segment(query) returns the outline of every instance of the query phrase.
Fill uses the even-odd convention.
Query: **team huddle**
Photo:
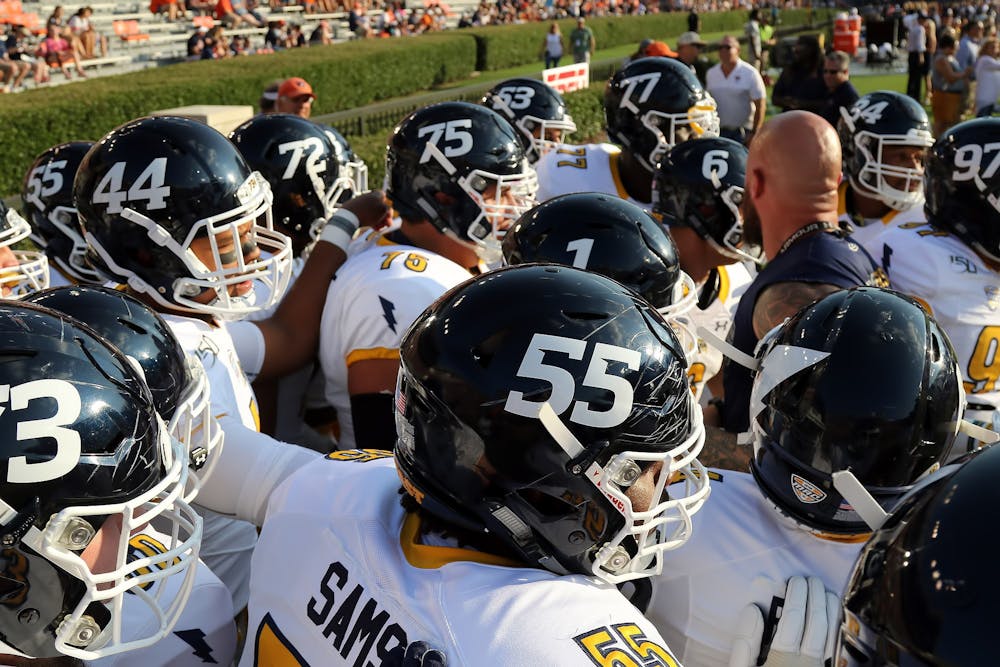
[[[749,147],[720,136],[715,103],[683,62],[654,56],[633,61],[611,77],[604,96],[609,144],[568,144],[576,128],[559,94],[535,79],[504,80],[476,104],[443,101],[400,120],[387,143],[385,191],[369,190],[367,168],[336,129],[288,114],[257,115],[226,136],[201,123],[179,117],[145,117],[121,125],[97,142],[66,142],[41,153],[25,171],[22,214],[0,202],[0,475],[0,664],[187,665],[656,665],[671,666],[974,665],[987,663],[997,581],[987,562],[999,539],[973,525],[981,508],[1000,498],[996,411],[1000,404],[1000,119],[962,122],[934,141],[924,108],[897,92],[872,92],[843,113],[837,128],[807,112],[785,113],[766,123]]]

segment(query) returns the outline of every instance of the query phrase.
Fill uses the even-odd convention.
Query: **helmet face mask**
[[[669,326],[656,311],[624,286],[597,274],[561,266],[532,264],[501,269],[451,290],[414,323],[403,342],[395,408],[399,438],[394,455],[405,489],[428,511],[457,526],[493,534],[528,564],[558,573],[585,573],[613,583],[650,576],[662,570],[662,552],[679,546],[690,536],[691,518],[708,496],[708,477],[696,457],[704,442],[701,414],[687,385],[686,364],[680,345]],[[523,303],[525,315],[515,323],[495,309],[496,302]]]
[[[192,355],[186,355],[185,360],[187,380],[176,407],[167,424],[168,433],[182,443],[190,467],[184,498],[185,502],[192,502],[200,489],[204,480],[209,478],[220,456],[224,440],[222,431],[211,411],[210,398],[210,389],[205,371],[199,359]]]
[[[88,260],[103,275],[147,295],[164,308],[208,314],[225,319],[236,319],[273,305],[283,296],[291,273],[291,241],[272,227],[271,194],[267,181],[258,173],[251,171],[233,144],[213,129],[195,121],[167,116],[138,119],[116,129],[92,148],[82,162],[74,186],[81,221],[88,244]],[[252,288],[253,282],[267,286],[267,298],[256,299]],[[166,156],[150,155],[150,145]],[[251,287],[241,295],[230,292],[245,289]]]
[[[42,252],[15,250],[10,250],[17,262],[17,266],[0,267],[0,288],[3,298],[19,298],[32,292],[47,288],[49,284],[49,273],[48,260]],[[31,229],[27,221],[14,209],[0,201],[0,248],[8,248],[29,237]]]
[[[886,149],[897,147],[912,147],[925,149],[932,145],[933,140],[929,133],[925,135],[915,132],[917,136],[895,135],[882,136],[860,131],[854,138],[858,150],[864,157],[864,164],[857,176],[851,176],[851,185],[865,194],[869,194],[894,210],[905,210],[923,201],[923,189],[924,169],[906,167],[892,164],[886,156]]]
[[[681,142],[702,137],[718,136],[720,129],[715,101],[709,97],[684,113],[671,114],[650,110],[642,118],[642,123],[656,138],[656,147],[647,155],[636,155],[651,172],[667,151]]]
[[[0,607],[1,651],[36,657],[67,655],[90,660],[152,645],[168,633],[181,614],[193,584],[201,536],[201,519],[182,498],[188,474],[185,446],[170,436],[153,406],[151,394],[135,365],[80,321],[36,305],[7,304],[0,311],[0,337],[4,344],[4,380],[9,391],[12,417],[3,422],[5,447],[0,463],[5,470],[0,486],[0,519],[6,540],[0,559],[5,580],[23,583]],[[124,595],[146,606],[155,623],[127,642],[122,634]],[[139,535],[153,520],[166,536],[156,542],[155,555],[137,554]],[[167,591],[166,578],[181,582]],[[37,354],[23,355],[25,349],[37,350]]]

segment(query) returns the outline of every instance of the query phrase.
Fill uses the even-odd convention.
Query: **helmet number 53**
[[[556,414],[561,414],[573,405],[569,421],[586,426],[601,428],[609,428],[622,424],[631,412],[634,396],[634,389],[627,379],[608,372],[609,362],[622,362],[632,371],[638,370],[641,360],[641,352],[604,343],[589,344],[585,341],[554,335],[535,333],[517,371],[517,377],[537,379],[548,382],[552,387],[548,402]],[[583,360],[589,346],[593,348],[582,386],[608,390],[613,397],[611,407],[605,411],[593,410],[587,402],[573,401],[576,391],[575,378],[570,372],[562,368],[544,363],[545,352],[561,353],[574,360]],[[504,408],[508,412],[530,418],[537,418],[540,408],[545,401],[526,401],[523,392],[511,390],[508,394]]]
[[[17,422],[15,437],[19,441],[50,439],[55,441],[55,454],[48,460],[30,463],[25,456],[12,457],[8,462],[7,481],[11,483],[34,483],[51,481],[70,472],[79,462],[81,451],[81,441],[79,433],[67,427],[77,420],[81,411],[81,399],[75,387],[67,381],[58,379],[41,379],[27,382],[16,386],[0,385],[0,415],[7,411],[2,404],[9,402],[9,408],[12,413],[25,409],[34,399],[49,399],[55,401],[55,414],[47,418]]]

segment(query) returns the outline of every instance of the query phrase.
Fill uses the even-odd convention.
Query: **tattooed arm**
[[[741,472],[749,472],[749,464],[753,451],[752,446],[737,444],[737,435],[726,431],[718,427],[706,426],[706,438],[704,446],[698,458],[705,466]]]
[[[831,284],[792,282],[779,282],[768,287],[758,296],[753,313],[753,327],[755,335],[759,339],[772,329],[807,305],[843,288]]]

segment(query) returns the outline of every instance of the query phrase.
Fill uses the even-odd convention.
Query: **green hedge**
[[[6,156],[0,165],[0,193],[19,194],[24,173],[34,156],[55,144],[71,140],[96,140],[121,123],[155,110],[195,104],[256,105],[261,90],[273,79],[296,75],[308,79],[319,95],[312,109],[317,116],[425,91],[446,82],[467,79],[476,70],[510,67],[536,61],[547,25],[539,23],[463,30],[399,40],[364,40],[238,59],[186,63],[6,96],[0,106],[0,143]],[[600,49],[633,42],[649,37],[672,41],[686,29],[686,14],[677,13],[589,20]],[[740,31],[747,18],[745,10],[702,15],[702,28],[704,32]],[[807,10],[785,10],[782,15],[785,26],[807,23]],[[564,34],[572,30],[573,21],[563,21]],[[826,17],[817,12],[816,21]]]

